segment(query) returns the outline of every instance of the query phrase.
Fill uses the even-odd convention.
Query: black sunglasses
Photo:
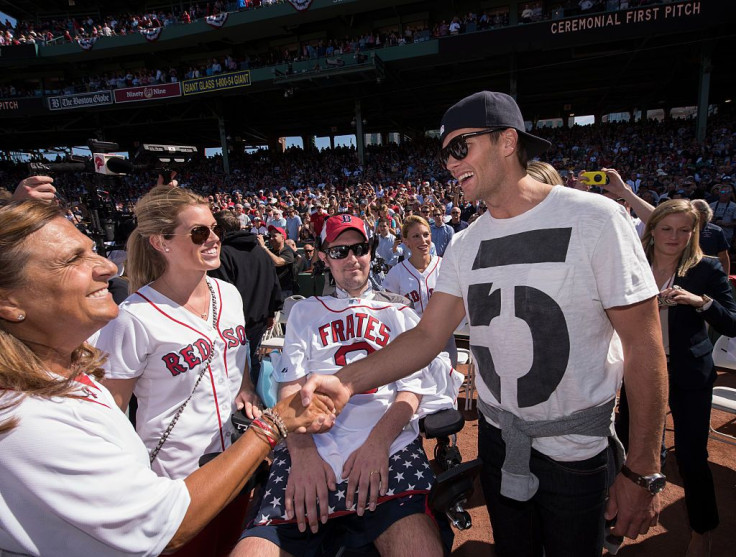
[[[484,135],[503,130],[508,128],[501,127],[492,128],[458,135],[451,140],[448,145],[440,150],[439,158],[440,162],[443,166],[446,166],[450,156],[457,160],[462,160],[468,155],[468,147],[466,139],[479,136]]]
[[[164,236],[189,235],[193,244],[198,245],[204,244],[209,238],[211,231],[220,239],[223,239],[224,233],[222,227],[216,224],[209,227],[202,225],[198,225],[192,228],[189,233],[183,234],[167,234]]]
[[[359,257],[369,253],[370,249],[370,246],[368,242],[362,242],[351,245],[346,245],[330,247],[326,248],[326,254],[332,259],[338,260],[347,258],[351,249],[355,256]]]

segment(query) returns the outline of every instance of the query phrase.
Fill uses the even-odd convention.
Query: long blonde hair
[[[13,334],[11,322],[0,319],[0,410],[6,410],[17,405],[28,395],[43,397],[66,396],[75,390],[74,379],[82,373],[92,375],[99,379],[103,376],[102,365],[106,357],[99,351],[84,342],[72,352],[70,375],[67,379],[51,375],[43,362],[31,348]],[[57,218],[65,218],[57,206],[46,202],[31,200],[20,202],[12,202],[0,208],[0,290],[20,289],[26,282],[25,269],[33,253],[29,251],[27,241],[30,236]],[[17,425],[17,417],[0,422],[0,433],[10,430]]]
[[[699,222],[700,215],[698,211],[688,199],[676,199],[667,201],[659,205],[652,213],[648,220],[642,240],[643,247],[648,260],[651,264],[654,253],[654,241],[652,232],[661,221],[669,215],[678,214],[685,214],[691,216],[693,228],[689,243],[685,248],[681,257],[676,273],[678,277],[684,277],[689,270],[700,262],[704,255],[699,244],[700,229]]]
[[[178,216],[181,211],[190,206],[197,205],[209,206],[208,200],[187,189],[165,185],[161,185],[153,188],[137,202],[134,211],[137,218],[137,226],[130,235],[127,244],[127,262],[126,269],[130,282],[130,291],[134,292],[143,286],[159,278],[166,270],[166,259],[151,244],[149,240],[152,236],[172,234],[179,223]]]

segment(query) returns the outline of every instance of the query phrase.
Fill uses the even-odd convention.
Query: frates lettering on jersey
[[[382,347],[386,346],[389,342],[391,329],[386,325],[374,317],[362,312],[356,312],[322,325],[318,327],[319,334],[322,345],[326,346],[330,344],[342,343],[350,340],[354,338],[361,338],[373,342]]]

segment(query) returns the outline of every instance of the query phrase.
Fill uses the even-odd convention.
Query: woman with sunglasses
[[[220,267],[220,231],[205,199],[186,189],[167,186],[156,186],[138,202],[135,209],[138,224],[128,240],[128,270],[132,295],[120,306],[120,315],[101,330],[96,346],[110,355],[106,385],[120,408],[125,412],[133,392],[138,400],[136,430],[150,453],[152,469],[159,475],[175,479],[183,478],[195,471],[203,454],[224,451],[229,445],[232,432],[231,414],[242,407],[251,418],[260,416],[248,369],[248,350],[241,296],[233,285],[207,276],[207,271]],[[194,540],[184,549],[182,555],[206,555],[213,548],[221,547],[224,554],[237,538],[248,499],[238,497]]]
[[[402,227],[403,244],[410,250],[411,254],[409,258],[402,261],[390,269],[382,284],[383,288],[388,291],[405,296],[413,303],[414,309],[420,317],[428,303],[435,286],[443,258],[431,252],[432,242],[429,223],[422,216],[412,215],[406,218]],[[448,353],[453,366],[457,366],[457,350],[454,338],[450,338],[445,349]]]

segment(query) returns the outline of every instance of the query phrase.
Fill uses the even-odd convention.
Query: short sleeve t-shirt
[[[445,255],[435,290],[463,298],[470,327],[470,343],[477,366],[476,384],[482,403],[499,407],[526,420],[549,420],[605,403],[614,397],[622,377],[620,366],[615,372],[606,362],[613,329],[605,309],[633,304],[657,295],[657,289],[637,235],[625,211],[601,197],[557,186],[536,207],[516,217],[496,220],[486,213],[453,239]],[[592,457],[606,447],[607,439],[569,435],[533,439],[533,447],[556,460],[569,461]]]

